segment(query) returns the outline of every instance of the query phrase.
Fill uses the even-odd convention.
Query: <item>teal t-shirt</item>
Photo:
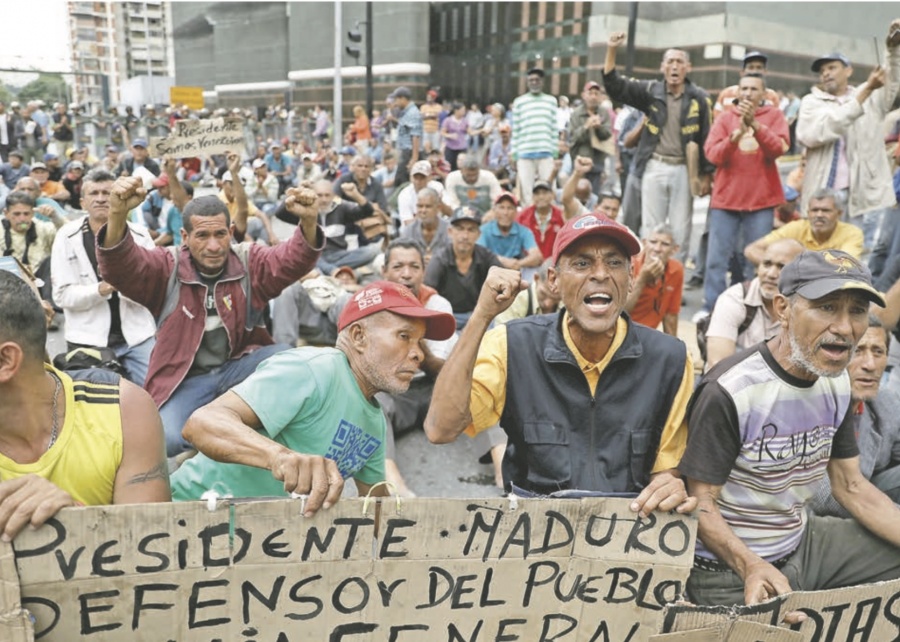
[[[245,401],[260,419],[265,435],[296,452],[319,455],[335,460],[344,479],[352,477],[370,485],[384,480],[384,445],[386,422],[380,406],[364,398],[345,355],[337,349],[304,347],[281,352],[263,361],[255,372],[232,390]],[[185,462],[170,478],[175,501],[196,500],[207,490],[239,497],[285,496],[282,482],[277,481],[268,470],[241,465],[216,462],[201,453]]]

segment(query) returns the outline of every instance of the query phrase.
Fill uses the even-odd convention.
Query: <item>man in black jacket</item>
[[[604,68],[604,84],[611,99],[634,107],[647,115],[648,120],[641,134],[635,157],[634,175],[642,177],[642,238],[658,225],[668,223],[673,229],[675,241],[681,248],[675,257],[683,263],[689,251],[693,202],[692,190],[698,197],[709,193],[709,185],[714,166],[703,156],[703,147],[711,125],[711,102],[706,92],[686,79],[691,67],[688,52],[672,48],[665,52],[661,66],[663,80],[643,81],[620,77],[615,68],[616,49],[625,42],[625,33],[617,32],[610,35]],[[689,163],[692,153],[697,153],[698,163],[697,176],[689,176]],[[699,149],[693,152],[690,143],[695,143]],[[691,184],[692,177],[697,183]]]
[[[154,160],[149,157],[148,144],[146,140],[141,138],[137,138],[132,142],[131,154],[125,156],[116,169],[115,174],[118,176],[133,176],[135,168],[142,166],[152,173],[155,177],[159,177],[161,171],[159,166]]]

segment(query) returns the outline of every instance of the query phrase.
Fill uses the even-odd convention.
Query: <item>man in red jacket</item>
[[[764,77],[757,73],[747,73],[740,79],[738,100],[716,119],[704,146],[705,156],[717,166],[709,211],[709,245],[706,262],[704,309],[709,314],[718,296],[727,288],[726,275],[732,255],[741,255],[744,247],[769,233],[773,227],[774,208],[785,200],[776,161],[789,147],[789,132],[786,120],[778,106],[765,103],[766,86]],[[732,282],[736,283],[753,276],[753,268],[745,261],[742,272],[732,273]]]
[[[158,406],[164,426],[168,456],[173,457],[190,448],[180,431],[191,414],[249,376],[263,359],[290,347],[274,343],[263,322],[263,313],[269,301],[315,266],[326,241],[318,220],[314,191],[303,188],[288,190],[284,207],[300,220],[292,236],[273,248],[251,243],[232,245],[231,219],[225,203],[216,196],[201,196],[190,201],[183,210],[182,247],[145,249],[135,244],[132,236],[125,234],[127,213],[142,202],[146,194],[139,179],[121,176],[111,187],[108,222],[100,230],[97,237],[98,268],[103,279],[122,294],[146,307],[157,320],[157,342],[152,353],[144,386]]]

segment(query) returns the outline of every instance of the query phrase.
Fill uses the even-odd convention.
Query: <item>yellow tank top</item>
[[[121,417],[119,402],[119,376],[108,371],[92,370],[73,372],[75,378],[46,364],[44,368],[60,377],[65,397],[66,414],[56,443],[34,463],[19,464],[0,453],[0,480],[7,480],[30,474],[35,474],[47,479],[66,491],[77,501],[85,505],[112,505],[115,477],[122,458],[123,443]]]

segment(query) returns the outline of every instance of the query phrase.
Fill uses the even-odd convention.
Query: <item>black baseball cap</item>
[[[826,54],[818,58],[812,63],[811,70],[816,73],[820,72],[820,68],[824,63],[832,61],[839,61],[846,67],[852,66],[851,65],[849,58],[840,52],[831,52],[833,53]]]
[[[450,223],[453,224],[463,221],[472,221],[479,225],[481,224],[482,214],[478,209],[470,205],[467,205],[456,208],[453,212],[450,218]]]
[[[884,297],[872,284],[872,277],[868,268],[858,260],[849,254],[839,250],[824,250],[822,251],[804,251],[783,268],[779,280],[779,290],[782,295],[787,296],[798,294],[809,300],[816,300],[840,290],[855,290],[860,292],[870,301],[884,308],[886,304]]]
[[[759,51],[752,51],[743,56],[743,64],[746,66],[747,63],[753,60],[761,60],[765,64],[767,64],[768,58],[766,55]]]
[[[549,182],[543,180],[539,180],[534,183],[532,188],[532,192],[537,192],[535,191],[542,190],[553,191],[553,190]]]

